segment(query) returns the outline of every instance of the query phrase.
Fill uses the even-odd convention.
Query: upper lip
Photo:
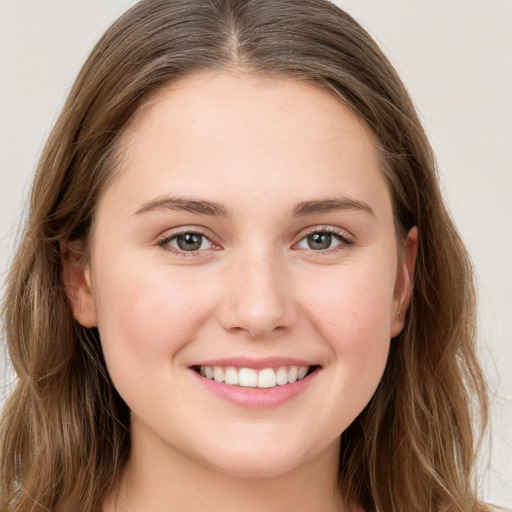
[[[280,356],[276,356],[261,358],[255,358],[244,356],[239,357],[229,357],[202,361],[192,366],[209,366],[245,368],[251,368],[257,370],[267,368],[277,368],[287,366],[317,366],[313,362],[301,359]]]

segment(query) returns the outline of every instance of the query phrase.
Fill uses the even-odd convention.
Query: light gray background
[[[401,74],[416,103],[438,156],[447,201],[475,262],[479,283],[481,352],[494,396],[492,440],[486,444],[487,455],[480,464],[481,489],[485,498],[501,505],[512,506],[512,98],[512,0],[385,0],[338,0],[338,4],[360,21],[381,45]],[[4,276],[14,249],[19,223],[33,170],[44,141],[74,78],[89,50],[104,30],[118,15],[135,2],[127,0],[0,0],[0,279]],[[3,384],[0,396],[8,389],[10,371],[3,365]]]

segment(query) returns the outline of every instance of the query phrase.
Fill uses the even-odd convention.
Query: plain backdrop
[[[512,0],[338,0],[337,4],[349,12],[375,37],[400,73],[416,104],[438,156],[443,188],[452,213],[475,263],[479,284],[480,320],[480,349],[493,394],[493,414],[492,437],[485,445],[485,454],[480,465],[480,484],[484,498],[502,505],[512,506],[512,69]],[[2,281],[13,253],[32,174],[40,151],[73,80],[92,46],[109,24],[122,12],[136,2],[128,0],[0,0],[0,277]],[[5,360],[0,368],[2,373],[0,399],[8,391],[11,374]]]

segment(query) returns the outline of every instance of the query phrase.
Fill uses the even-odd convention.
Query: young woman
[[[1,511],[278,511],[486,511],[477,498],[472,477],[475,454],[474,424],[476,403],[484,425],[487,410],[484,381],[474,353],[474,294],[470,264],[440,196],[432,152],[411,102],[397,74],[368,34],[348,15],[324,0],[143,0],[124,15],[105,33],[82,69],[44,151],[34,183],[27,227],[9,276],[4,311],[6,338],[18,381],[2,416]]]

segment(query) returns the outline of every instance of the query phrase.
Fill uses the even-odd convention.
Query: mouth
[[[199,365],[191,368],[202,377],[209,380],[235,387],[244,388],[256,388],[269,389],[286,386],[303,380],[313,373],[320,369],[320,365],[300,366],[293,365],[289,366],[271,367],[258,369],[247,367]]]

